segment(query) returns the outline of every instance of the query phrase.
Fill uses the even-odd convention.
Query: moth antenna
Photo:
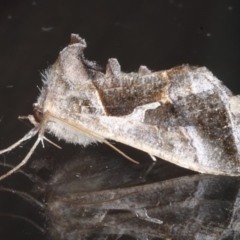
[[[9,176],[13,173],[15,172],[21,167],[26,164],[30,157],[33,153],[35,149],[39,143],[41,141],[42,137],[38,137],[38,139],[37,139],[32,147],[24,159],[16,166],[8,172],[5,174],[1,176],[0,177],[0,181],[5,178]]]
[[[19,169],[15,172],[18,172],[22,174],[32,181],[33,182],[35,183],[36,182],[42,185],[46,185],[46,184],[41,178],[36,175],[30,174],[31,173],[26,173],[24,170],[20,169]],[[13,169],[14,167],[13,165],[5,163],[0,162],[0,166],[7,167]]]
[[[31,224],[43,233],[47,232],[44,230],[46,229],[44,229],[37,224],[33,221],[26,217],[21,216],[12,214],[0,214],[0,216],[9,217],[20,219],[25,221]]]
[[[61,147],[50,140],[44,136],[43,135],[43,139],[47,141],[56,147],[60,149],[62,149],[62,147]]]
[[[42,209],[46,208],[45,207],[45,205],[41,202],[29,194],[26,193],[21,191],[11,189],[2,187],[0,187],[0,191],[5,191],[10,192],[19,196],[27,201],[33,205],[35,204],[36,205]]]
[[[119,149],[106,140],[104,139],[103,138],[102,142],[109,146],[123,156],[127,159],[134,163],[139,164],[139,162],[133,159],[127,155]]]
[[[18,116],[18,119],[27,119],[28,120],[29,119],[28,116]]]
[[[127,159],[134,163],[139,164],[139,162],[135,160],[128,156],[116,147],[114,146],[109,142],[100,136],[82,127],[79,127],[69,122],[64,119],[57,116],[52,115],[51,113],[47,111],[45,114],[53,118],[57,119],[78,130],[79,130],[84,133],[94,138],[99,141],[104,143],[109,146],[113,149],[119,153]]]
[[[34,128],[30,130],[25,136],[15,143],[7,148],[0,151],[0,155],[6,152],[10,151],[20,145],[22,142],[32,138],[32,137],[36,135],[39,130],[38,128]]]

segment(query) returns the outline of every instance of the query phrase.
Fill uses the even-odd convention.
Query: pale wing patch
[[[234,96],[229,99],[230,105],[230,109],[233,114],[238,117],[240,117],[240,95],[236,95],[238,96]]]
[[[202,76],[198,76],[198,77],[193,79],[191,82],[191,93],[189,94],[200,94],[204,92],[208,92],[212,91],[213,93],[214,87],[211,82],[206,81],[206,80],[205,76],[201,77]]]
[[[159,102],[155,102],[147,104],[146,104],[138,107],[134,109],[134,111],[130,114],[122,117],[125,118],[126,118],[131,121],[136,121],[144,123],[145,115],[146,111],[152,109],[152,110],[155,109],[161,105]]]

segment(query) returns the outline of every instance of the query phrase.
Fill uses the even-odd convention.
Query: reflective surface
[[[54,62],[60,50],[68,44],[70,33],[77,33],[87,40],[88,48],[85,54],[89,60],[97,60],[100,65],[105,66],[108,58],[115,57],[121,62],[122,70],[127,72],[137,70],[142,63],[153,70],[167,69],[185,63],[202,66],[206,66],[236,94],[240,94],[239,85],[240,74],[239,69],[240,56],[239,7],[239,1],[230,1],[222,3],[216,3],[216,1],[160,1],[122,1],[118,4],[114,1],[29,1],[1,1],[0,6],[0,111],[0,149],[7,147],[28,131],[29,126],[17,120],[17,116],[32,113],[32,104],[40,92],[35,85],[41,85],[39,72]],[[4,213],[12,213],[28,217],[40,224],[46,222],[44,217],[38,215],[39,210],[12,194],[0,192],[0,211]],[[4,239],[17,239],[21,237],[39,239],[46,239],[46,235],[42,235],[33,227],[25,222],[7,217],[1,217],[0,236]],[[58,150],[48,146],[43,151],[41,146],[31,159],[30,163],[35,159],[42,163],[44,159],[54,158],[68,160],[73,151],[82,149],[75,146],[67,146],[60,142],[64,150]],[[33,185],[28,179],[17,173],[10,178],[0,183],[6,187],[30,192]],[[25,155],[32,143],[26,143],[23,147],[3,156],[0,156],[1,161],[13,164],[18,163]],[[148,166],[152,164],[148,156],[122,147],[127,152],[136,159],[147,161]],[[163,170],[165,177],[172,178],[178,176]],[[179,168],[172,168],[171,173],[181,173]],[[1,168],[1,172],[6,172],[6,168]],[[164,178],[153,180],[158,182]],[[185,172],[181,176],[190,174]],[[108,149],[104,155],[108,155]]]

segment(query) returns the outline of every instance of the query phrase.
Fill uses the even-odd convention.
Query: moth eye
[[[34,108],[33,112],[33,116],[36,122],[40,123],[42,119],[43,115],[38,109]]]

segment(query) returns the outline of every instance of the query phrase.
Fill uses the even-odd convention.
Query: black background
[[[240,93],[240,73],[239,69],[240,57],[240,2],[236,0],[222,1],[205,0],[201,1],[177,1],[171,0],[153,1],[149,0],[129,1],[104,0],[94,1],[66,0],[6,1],[0,0],[0,149],[5,148],[23,136],[30,127],[16,119],[20,115],[27,115],[32,113],[32,105],[40,92],[36,86],[41,86],[40,71],[46,68],[55,61],[60,50],[68,44],[71,33],[77,33],[86,40],[88,47],[85,52],[86,59],[94,60],[102,66],[106,65],[108,58],[116,57],[119,61],[124,72],[136,71],[140,65],[146,65],[152,70],[164,70],[185,63],[207,67],[236,94]],[[45,239],[41,234],[35,233],[34,228],[17,220],[1,217],[0,234],[0,239],[19,239],[22,235],[26,238]],[[22,207],[20,199],[0,191],[0,212],[7,212],[16,213],[20,210],[20,214],[24,214],[29,207]],[[0,160],[15,164],[23,158],[32,143],[27,143],[22,149],[13,151],[0,157]],[[28,181],[17,175],[5,180],[0,184],[17,189],[23,189],[28,187]],[[42,151],[40,146],[33,158],[38,158],[59,150],[53,150],[49,147]],[[70,147],[65,146],[61,153],[67,155]],[[2,171],[6,172],[6,168],[1,167]],[[59,142],[62,147],[63,142]]]

